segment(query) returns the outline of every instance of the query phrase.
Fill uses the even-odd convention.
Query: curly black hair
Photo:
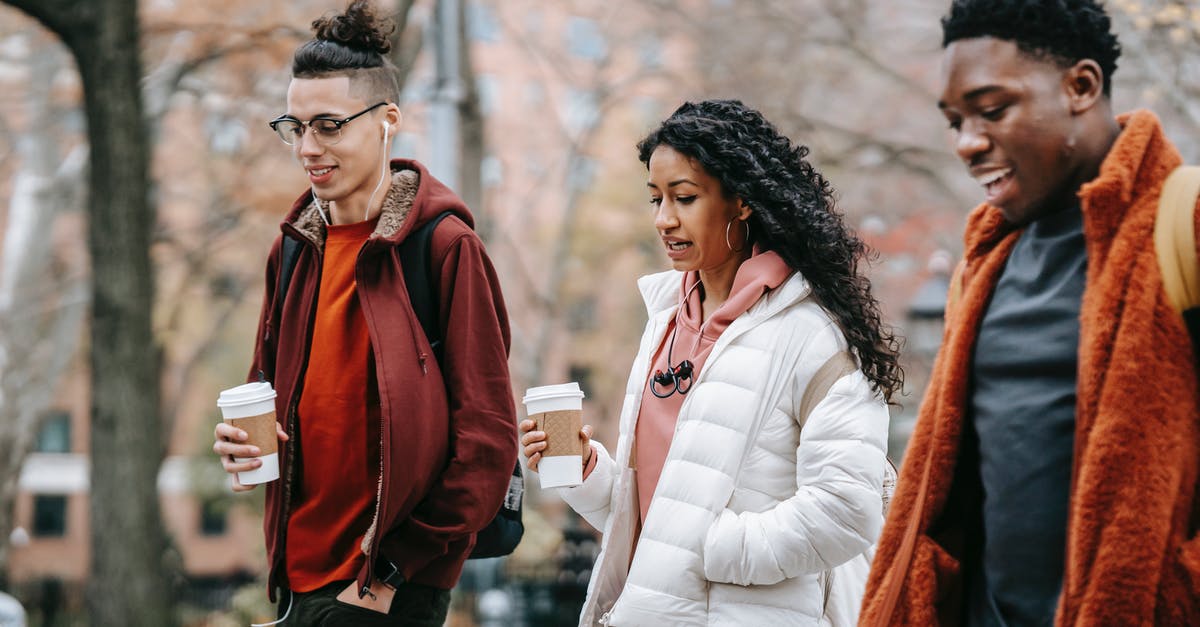
[[[871,386],[890,403],[903,386],[903,372],[898,359],[900,343],[894,332],[883,324],[879,304],[872,294],[870,281],[860,271],[859,263],[869,254],[866,246],[848,227],[836,209],[830,184],[806,159],[808,148],[791,142],[757,111],[736,100],[710,100],[685,103],[637,145],[640,160],[647,166],[655,149],[665,145],[698,162],[705,172],[719,181],[724,194],[742,200],[751,210],[749,220],[753,243],[779,254],[791,268],[800,272],[811,285],[813,295],[840,327]]]
[[[1111,31],[1111,21],[1102,4],[1094,0],[954,0],[947,15],[941,19],[944,48],[956,40],[991,37],[1015,43],[1020,50],[1037,57],[1053,61],[1066,68],[1084,59],[1095,60],[1103,72],[1103,93],[1111,96],[1111,78],[1116,70],[1121,48],[1116,36]]]
[[[399,103],[399,86],[396,68],[386,55],[391,49],[390,37],[395,27],[389,20],[378,18],[368,0],[353,0],[343,13],[317,19],[311,24],[315,37],[299,47],[293,55],[292,77],[302,79],[347,76],[351,78],[351,92],[368,100],[383,100]]]

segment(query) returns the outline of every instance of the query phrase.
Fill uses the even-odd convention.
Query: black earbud
[[[673,360],[673,349],[679,326],[679,311],[677,310],[667,354],[667,371],[657,370],[652,374],[649,382],[650,390],[655,397],[665,399],[676,393],[686,395],[694,383],[693,376],[695,369],[694,364],[689,360],[685,359],[673,366],[671,364]],[[691,290],[695,289],[701,284],[697,283]],[[686,295],[684,301],[688,300]]]
[[[668,356],[668,368],[666,372],[658,370],[653,374],[650,385],[652,394],[658,398],[667,398],[678,392],[679,394],[684,395],[689,391],[692,385],[691,381],[695,366],[689,360],[685,360],[674,366],[670,366],[670,354],[671,350],[669,347]],[[672,336],[672,346],[674,338]]]

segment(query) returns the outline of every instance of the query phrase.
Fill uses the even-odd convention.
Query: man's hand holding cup
[[[276,394],[269,382],[257,382],[242,385],[221,392],[217,403],[222,412],[224,420],[214,428],[214,451],[221,457],[223,468],[232,475],[232,488],[236,493],[253,489],[255,485],[279,479],[278,442],[287,441],[288,437],[276,420],[275,402]]]

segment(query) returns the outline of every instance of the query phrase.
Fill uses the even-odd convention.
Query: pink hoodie
[[[792,274],[792,270],[777,253],[769,251],[763,252],[756,247],[755,254],[738,268],[729,297],[706,321],[702,321],[702,289],[697,271],[684,274],[680,292],[681,304],[676,318],[669,324],[662,343],[655,354],[644,391],[635,433],[632,465],[636,470],[640,514],[638,532],[646,516],[669,450],[679,413],[686,395],[676,393],[666,398],[658,398],[652,393],[649,378],[653,372],[668,370],[668,351],[672,367],[687,359],[693,363],[693,377],[681,385],[691,385],[702,369],[716,341],[724,330],[739,316],[744,313],[768,291],[779,286]],[[594,454],[585,471],[585,477],[595,465]],[[659,388],[660,394],[667,391]]]

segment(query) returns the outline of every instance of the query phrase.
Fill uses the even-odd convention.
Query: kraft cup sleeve
[[[276,415],[273,411],[265,414],[247,417],[228,419],[224,419],[224,422],[246,432],[248,436],[246,444],[257,446],[261,452],[260,456],[264,456],[277,453],[278,447],[278,437],[276,431]]]
[[[535,420],[538,430],[544,431],[547,435],[547,447],[542,453],[542,457],[573,456],[582,456],[582,448],[580,436],[581,424],[581,410],[561,410],[535,414]]]

